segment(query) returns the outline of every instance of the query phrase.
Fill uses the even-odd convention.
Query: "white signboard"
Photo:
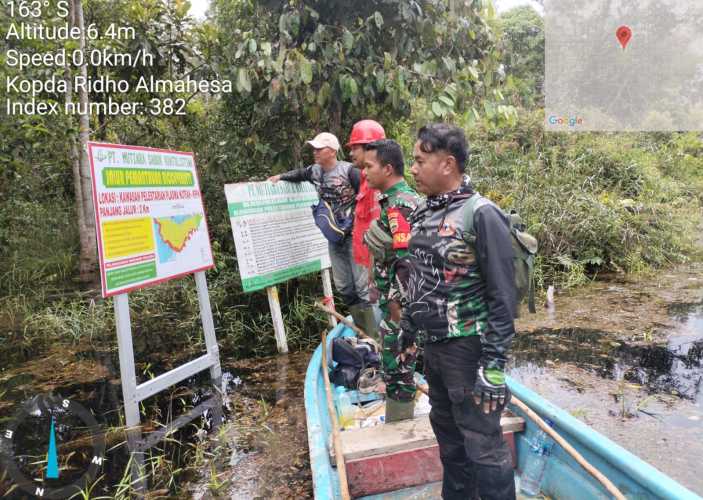
[[[193,154],[181,152],[141,147],[98,143],[89,143],[88,148],[93,184],[93,191],[103,296],[107,297],[207,269],[214,265]]]
[[[291,183],[282,181],[277,183],[264,182],[231,184],[224,186],[244,292],[259,290],[304,274],[312,273],[330,267],[327,241],[314,223],[311,208],[318,200],[317,192],[310,183]]]

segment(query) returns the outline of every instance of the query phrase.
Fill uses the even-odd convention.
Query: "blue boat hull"
[[[561,435],[594,466],[613,482],[628,499],[699,500],[703,499],[664,474],[519,383],[509,378],[508,383],[512,392],[542,418],[548,418],[554,422],[554,429]],[[305,402],[311,465],[315,498],[323,500],[340,498],[339,480],[336,469],[332,467],[328,447],[331,437],[331,421],[327,410],[324,384],[321,369],[322,353],[319,345],[311,359],[307,370],[305,384]],[[612,498],[604,488],[559,446],[555,446],[546,468],[541,489],[546,496],[560,500],[583,500]],[[522,470],[529,455],[529,441],[538,430],[537,426],[516,407],[511,406],[511,410],[525,419],[525,431],[515,435],[518,470]],[[426,485],[366,498],[370,499],[431,498],[438,492],[438,485]],[[340,324],[328,336],[328,347],[336,336],[353,336],[352,331]]]

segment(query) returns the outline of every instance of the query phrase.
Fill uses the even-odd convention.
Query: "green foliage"
[[[30,276],[7,273],[2,278],[21,283],[22,289],[16,282],[10,294],[0,299],[0,354],[6,359],[22,360],[53,343],[88,344],[96,347],[114,342],[115,328],[112,301],[88,300],[82,293],[66,289],[52,289],[45,280],[45,268]],[[165,345],[174,352],[195,353],[204,348],[204,343],[195,283],[190,277],[130,293],[130,306],[135,350],[138,362],[161,350]],[[218,268],[208,273],[210,298],[217,335],[222,354],[238,357],[275,353],[276,345],[266,297],[263,293],[243,293],[234,256],[219,255],[215,245]],[[293,280],[279,287],[289,347],[293,349],[307,349],[319,342],[319,334],[326,325],[322,317],[312,305],[319,292],[319,277],[312,277]]]
[[[506,209],[516,209],[539,240],[540,248],[536,263],[536,280],[541,288],[553,284],[565,288],[581,285],[601,272],[643,272],[686,261],[696,252],[693,240],[702,221],[701,210],[703,203],[703,140],[695,134],[663,134],[653,133],[631,134],[543,134],[543,110],[521,109],[519,119],[514,125],[497,123],[486,118],[477,121],[469,111],[457,121],[467,131],[472,153],[467,168],[477,189]],[[393,129],[407,157],[411,155],[416,128],[405,125]],[[412,184],[412,176],[406,172],[406,176]]]
[[[693,237],[701,221],[701,190],[700,173],[703,168],[703,156],[698,152],[703,143],[695,134],[667,134],[661,145],[654,145],[659,139],[649,134],[542,134],[543,111],[524,112],[518,126],[491,133],[488,128],[472,130],[470,134],[473,152],[469,170],[478,189],[504,207],[517,209],[540,242],[540,258],[537,264],[538,281],[548,284],[555,283],[567,287],[578,285],[599,271],[640,272],[686,261],[693,249]],[[674,158],[687,164],[685,169],[672,168]]]
[[[73,209],[62,201],[48,200],[42,204],[35,200],[25,201],[15,194],[0,212],[0,259],[6,264],[0,267],[0,276],[5,276],[0,282],[0,291],[9,294],[20,292],[26,288],[61,286],[71,279],[75,264],[75,256],[77,244],[77,230],[73,222],[74,216]],[[54,248],[58,250],[47,254],[47,248]]]
[[[502,34],[500,46],[503,52],[503,59],[507,76],[506,85],[509,90],[514,91],[523,105],[531,105],[542,102],[545,64],[544,60],[545,40],[543,19],[531,6],[520,6],[512,9],[502,14],[499,19],[499,26]]]
[[[72,247],[67,241],[75,238],[70,213],[73,182],[69,159],[68,141],[75,129],[72,122],[64,116],[22,115],[7,115],[5,107],[5,98],[15,101],[20,97],[12,92],[6,82],[12,80],[49,79],[54,72],[40,66],[30,66],[21,70],[6,63],[6,52],[12,49],[27,52],[47,52],[59,49],[58,41],[8,39],[3,36],[0,40],[0,78],[7,90],[3,95],[3,111],[0,118],[0,199],[4,202],[0,213],[0,275],[18,267],[30,274],[53,265],[45,261],[64,260],[60,253],[47,255],[46,250],[54,244]],[[0,32],[7,33],[12,19],[9,15],[9,7],[4,1],[0,8]],[[40,98],[50,103],[63,101],[63,95],[41,95]],[[41,19],[47,26],[59,24],[59,19]],[[0,282],[0,294],[10,284]],[[32,96],[21,96],[23,101],[30,101]]]
[[[301,146],[313,131],[326,129],[343,136],[355,120],[370,114],[386,124],[409,116],[417,99],[422,98],[434,118],[449,118],[470,107],[483,114],[482,103],[489,100],[495,108],[501,100],[492,90],[499,77],[494,32],[486,20],[492,17],[491,3],[477,0],[470,2],[452,2],[445,0],[366,0],[355,2],[352,11],[344,1],[291,0],[287,2],[213,2],[220,50],[217,63],[220,73],[236,82],[238,94],[225,99],[226,110],[239,125],[230,129],[230,137],[246,143],[247,157],[288,168],[301,160]]]

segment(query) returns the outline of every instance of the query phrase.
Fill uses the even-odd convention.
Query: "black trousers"
[[[431,406],[430,421],[438,442],[443,469],[442,497],[446,500],[462,499],[501,500],[515,500],[515,490],[511,451],[501,436],[500,418],[503,407],[487,415],[483,413],[473,399],[472,393],[481,352],[481,342],[478,336],[454,338],[441,342],[425,343],[424,360],[425,375],[429,386],[429,395]]]

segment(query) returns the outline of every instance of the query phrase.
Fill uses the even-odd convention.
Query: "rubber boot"
[[[415,404],[414,400],[406,401],[398,401],[387,397],[386,400],[385,419],[385,423],[389,423],[406,419],[412,419],[414,415],[414,408]]]
[[[356,305],[349,308],[355,325],[365,332],[369,336],[380,343],[380,338],[379,336],[373,309],[370,305]]]

